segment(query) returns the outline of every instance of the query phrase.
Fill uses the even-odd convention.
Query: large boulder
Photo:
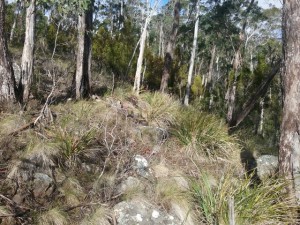
[[[277,156],[269,155],[262,155],[256,159],[257,167],[257,174],[260,179],[260,180],[264,180],[267,178],[272,176],[276,174],[278,170],[278,158]]]
[[[125,201],[121,202],[114,206],[114,211],[116,219],[117,224],[122,225],[180,225],[182,224],[178,218],[174,216],[162,211],[157,207],[153,205],[145,200],[139,198],[129,201]]]

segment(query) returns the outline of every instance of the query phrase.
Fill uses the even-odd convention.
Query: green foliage
[[[195,75],[194,81],[191,87],[191,90],[194,96],[199,97],[203,95],[204,93],[204,86],[202,84],[202,79],[201,75],[197,75],[196,77]]]
[[[218,185],[215,187],[211,185],[208,176],[204,173],[202,173],[200,179],[192,181],[192,191],[194,195],[194,199],[196,203],[202,219],[206,224],[229,224],[228,212],[229,208],[228,203],[229,198],[233,198],[234,202],[235,220],[236,224],[250,225],[271,224],[289,224],[294,223],[297,219],[297,207],[289,197],[285,189],[288,184],[288,181],[278,180],[268,180],[264,183],[254,186],[250,176],[243,179],[234,178],[232,172],[227,171],[219,181]]]
[[[144,86],[146,86],[146,89],[153,90],[158,90],[160,87],[161,77],[163,73],[163,69],[164,65],[163,59],[154,55],[153,54],[150,50],[151,49],[146,49],[145,60],[146,65],[146,70],[144,80]]]
[[[89,146],[94,137],[94,130],[82,131],[72,131],[68,130],[65,128],[60,127],[58,130],[54,139],[62,155],[68,162],[73,163],[75,162],[77,157],[81,154],[82,154],[85,149]]]
[[[103,26],[100,27],[97,33],[94,38],[93,43],[93,55],[95,60],[98,64],[100,68],[105,69],[109,72],[114,73],[117,78],[128,79],[128,75],[132,75],[134,68],[133,64],[129,69],[128,65],[133,54],[136,43],[136,39],[132,31],[131,22],[126,22],[124,28],[119,32],[121,33],[111,36],[110,32]],[[135,62],[135,60],[132,61]]]
[[[211,157],[233,158],[235,154],[239,151],[239,146],[235,137],[228,135],[228,129],[224,121],[214,116],[204,112],[199,111],[193,108],[186,108],[181,111],[174,125],[172,132],[184,146],[186,146],[196,153],[201,155],[205,154],[206,156]]]

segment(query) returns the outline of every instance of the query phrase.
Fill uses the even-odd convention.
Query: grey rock
[[[167,130],[163,128],[150,126],[140,126],[137,131],[143,142],[147,142],[152,143],[155,145],[157,145],[161,144],[167,139],[169,135]]]
[[[257,174],[260,179],[263,180],[275,174],[277,174],[276,173],[278,169],[278,158],[277,156],[269,155],[263,155],[256,159],[257,167]]]
[[[140,199],[134,199],[128,202],[124,201],[117,204],[113,209],[116,217],[117,224],[122,225],[180,225],[181,223],[177,217],[170,215],[160,210],[156,207],[150,203],[144,200]]]
[[[34,174],[33,187],[33,193],[35,198],[41,198],[48,197],[53,193],[54,189],[54,180],[46,174],[42,173],[36,173]]]
[[[140,176],[144,177],[148,177],[150,173],[149,172],[149,164],[148,162],[143,156],[139,155],[135,155],[134,159],[134,163],[133,167]]]

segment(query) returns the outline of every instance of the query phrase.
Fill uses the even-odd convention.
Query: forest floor
[[[271,178],[258,185],[251,177],[246,175],[241,156],[244,151],[241,141],[235,135],[228,135],[227,127],[223,120],[213,115],[203,112],[195,107],[183,107],[178,100],[166,94],[146,92],[138,96],[122,89],[116,89],[114,92],[101,97],[93,95],[91,100],[83,101],[75,101],[68,99],[60,103],[47,101],[45,105],[32,101],[25,112],[18,110],[16,106],[3,105],[0,120],[0,224],[124,224],[188,224],[229,224],[232,219],[236,220],[236,224],[287,224],[295,219],[294,214],[295,208],[284,193],[285,182]],[[143,223],[135,223],[128,219],[131,215],[129,211],[123,212],[120,208],[122,204],[133,205],[142,208],[141,202],[147,202],[147,206],[151,206],[145,214]],[[172,223],[167,219],[154,222],[157,213],[173,219]],[[228,212],[233,208],[236,214],[231,219]]]

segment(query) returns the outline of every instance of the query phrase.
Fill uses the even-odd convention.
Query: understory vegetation
[[[0,209],[2,224],[16,224],[26,221],[31,224],[51,225],[76,224],[113,224],[114,216],[111,208],[118,202],[145,196],[154,204],[168,211],[176,203],[185,206],[198,224],[229,224],[229,199],[233,198],[236,224],[288,224],[295,221],[297,208],[287,195],[285,188],[287,184],[282,180],[274,178],[258,183],[247,174],[241,162],[240,155],[246,145],[235,136],[228,135],[226,125],[221,118],[208,114],[196,106],[182,107],[177,99],[166,94],[148,92],[137,96],[123,90],[116,90],[115,94],[88,101],[70,101],[49,106],[54,119],[24,130],[19,129],[31,121],[36,112],[27,110],[24,114],[13,113],[13,108],[2,116],[0,122],[0,131],[7,131],[1,135],[1,193],[14,199],[19,205],[3,204]],[[166,175],[152,179],[145,179],[121,193],[119,191],[120,183],[133,172],[131,163],[135,155],[142,155],[149,161],[150,169],[162,171],[167,167],[171,172]],[[55,185],[43,191],[34,189],[34,180],[37,174],[55,177]],[[183,188],[174,184],[178,175],[188,181],[190,188]]]

